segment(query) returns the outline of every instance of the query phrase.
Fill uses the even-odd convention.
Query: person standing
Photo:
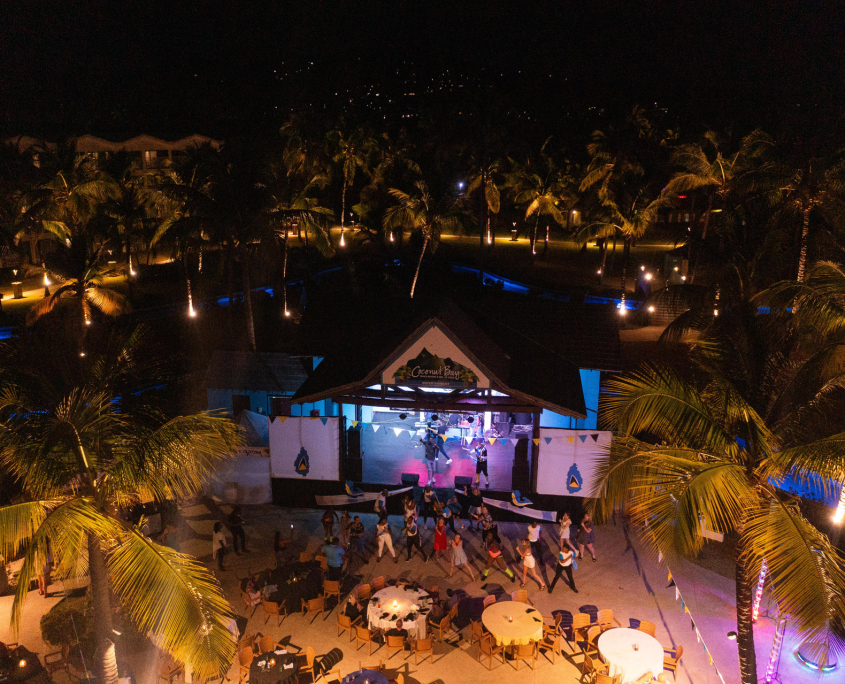
[[[466,569],[471,578],[471,581],[475,581],[474,573],[470,564],[463,546],[463,542],[460,534],[455,534],[451,542],[451,564],[449,577],[452,576],[456,567]]]
[[[364,537],[365,529],[363,524],[360,519],[360,516],[355,516],[349,528],[349,551],[351,559],[355,553],[360,554],[363,565],[370,562],[366,556]]]
[[[480,486],[480,477],[483,472],[484,475],[486,488],[490,487],[488,471],[488,452],[483,440],[474,448],[474,454],[476,461],[476,486]]]
[[[521,556],[523,565],[522,581],[520,586],[524,589],[528,570],[540,586],[540,590],[545,590],[546,586],[538,574],[536,568],[536,563],[531,550],[531,544],[527,537],[525,538],[517,548],[517,553]]]
[[[324,541],[329,542],[333,537],[333,529],[334,521],[339,519],[336,513],[332,507],[329,507],[324,513],[322,517],[322,522],[324,529]]]
[[[489,511],[488,507],[483,502],[477,516],[477,517],[485,538],[488,533],[491,533],[496,541],[501,545],[501,540],[498,534],[498,526],[493,520],[492,516]]]
[[[232,510],[228,518],[228,526],[233,539],[233,549],[238,556],[241,552],[246,553],[247,551],[245,543],[245,532],[243,526],[243,519],[241,515],[242,510],[240,505],[236,505]]]
[[[408,517],[405,521],[405,526],[402,533],[406,535],[407,553],[407,562],[410,562],[412,556],[413,548],[416,547],[420,552],[424,559],[424,563],[428,563],[428,556],[422,548],[420,541],[420,537],[418,527],[413,517]]]
[[[436,493],[429,484],[424,489],[422,501],[422,513],[424,520],[424,525],[425,529],[428,529],[428,518],[431,517],[436,521],[435,508],[435,504],[439,501]]]
[[[532,553],[535,558],[540,565],[544,565],[542,553],[540,537],[542,529],[535,519],[529,526],[527,532],[527,537],[531,545]]]
[[[328,579],[334,581],[339,581],[341,578],[345,552],[338,544],[338,538],[333,537],[328,544],[322,547],[322,551],[326,558],[326,563],[328,567]]]
[[[381,561],[384,547],[386,546],[394,560],[394,563],[398,563],[398,559],[394,550],[387,515],[381,517],[377,525],[376,535],[378,543],[378,551],[377,562]]]
[[[386,516],[387,512],[386,508],[387,502],[388,492],[385,488],[381,493],[375,503],[375,513],[381,516]]]
[[[446,533],[446,526],[443,518],[439,518],[437,522],[434,533],[434,542],[433,540],[434,555],[436,559],[440,559],[444,555],[447,550],[448,544]]]
[[[455,523],[455,519],[460,517],[461,507],[457,499],[457,496],[453,495],[441,512],[442,519],[448,524],[452,532],[456,534]],[[461,529],[464,529],[464,525],[461,523]]]
[[[437,443],[437,435],[429,430],[424,439],[419,440],[424,446],[424,458],[426,466],[428,479],[427,485],[431,485],[434,481],[434,476],[436,472],[436,465],[438,454],[442,449]]]
[[[213,527],[212,546],[212,558],[216,557],[218,562],[218,567],[220,571],[224,570],[223,562],[227,549],[227,544],[225,535],[223,532],[223,524],[220,522],[216,522]]]
[[[407,493],[404,498],[404,517],[406,521],[410,518],[414,519],[415,522],[417,518],[417,507],[416,502],[412,494]]]
[[[571,532],[572,522],[568,513],[564,512],[560,519],[560,548],[569,547],[576,555],[578,550],[576,543],[571,538]]]
[[[470,493],[467,486],[464,487],[464,494],[468,500],[468,518],[470,531],[475,531],[476,527],[474,526],[479,519],[478,515],[481,507],[483,504],[483,500],[477,484],[474,484]],[[477,524],[478,529],[480,530],[480,524]]]
[[[344,510],[340,517],[340,546],[344,549],[348,549],[350,540],[350,528],[352,520],[347,510]]]
[[[579,559],[583,558],[584,548],[586,547],[590,553],[593,563],[597,561],[594,549],[594,531],[590,517],[587,513],[581,523],[581,530],[578,537],[579,549]]]
[[[487,556],[485,564],[485,568],[483,572],[482,579],[486,580],[491,566],[496,565],[510,577],[511,581],[515,581],[515,574],[508,568],[499,545],[494,539],[492,533],[487,533],[484,544],[487,552]]]
[[[548,592],[552,593],[556,583],[564,571],[569,581],[570,587],[573,592],[578,593],[574,581],[572,572],[573,568],[574,554],[568,545],[563,545],[559,553],[555,571],[555,575],[549,587]]]

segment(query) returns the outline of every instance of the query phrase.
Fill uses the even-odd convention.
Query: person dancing
[[[455,534],[451,542],[451,564],[449,578],[453,575],[455,568],[465,568],[471,578],[471,581],[475,581],[474,573],[469,563],[460,534]]]
[[[524,589],[528,571],[530,570],[531,574],[540,586],[540,590],[545,590],[546,586],[538,574],[536,568],[536,562],[532,554],[530,541],[526,537],[517,548],[517,553],[521,556],[523,564],[523,569],[521,585]]]
[[[482,575],[482,579],[486,580],[491,566],[495,565],[508,575],[513,583],[516,579],[514,573],[508,568],[499,545],[493,537],[492,533],[487,533],[484,544],[487,551],[487,556],[485,564],[485,568]]]

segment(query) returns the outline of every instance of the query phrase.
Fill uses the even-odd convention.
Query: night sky
[[[379,1],[111,2],[6,2],[0,20],[0,134],[62,135],[89,132],[113,136],[146,131],[163,136],[202,132],[221,135],[277,125],[292,109],[310,108],[330,114],[341,112],[342,93],[353,92],[356,108],[365,87],[400,93],[410,78],[434,80],[450,71],[480,107],[505,105],[546,124],[570,111],[659,103],[687,126],[728,125],[777,127],[785,122],[841,119],[845,92],[845,4],[829,2],[647,2],[491,2]]]

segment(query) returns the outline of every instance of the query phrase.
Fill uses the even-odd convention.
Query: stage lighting
[[[467,418],[467,422],[470,424],[472,424],[473,423],[475,419],[474,416],[470,416]]]
[[[435,421],[439,420],[439,418],[438,414],[433,414],[432,416],[432,420]]]
[[[400,413],[399,416],[400,420],[404,420],[407,418],[407,414],[405,413]]]

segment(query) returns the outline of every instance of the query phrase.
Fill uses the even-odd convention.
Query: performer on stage
[[[428,476],[428,485],[432,485],[434,480],[434,475],[436,471],[436,465],[438,453],[442,452],[442,448],[437,443],[437,434],[430,431],[428,431],[424,439],[419,439],[425,448],[424,460],[425,460]],[[446,456],[446,465],[450,464],[452,460]]]
[[[486,488],[489,488],[489,478],[487,466],[488,454],[486,446],[482,439],[472,450],[464,449],[471,452],[473,458],[476,462],[476,485],[480,485],[480,475],[483,473],[485,477],[486,485],[485,483]]]

